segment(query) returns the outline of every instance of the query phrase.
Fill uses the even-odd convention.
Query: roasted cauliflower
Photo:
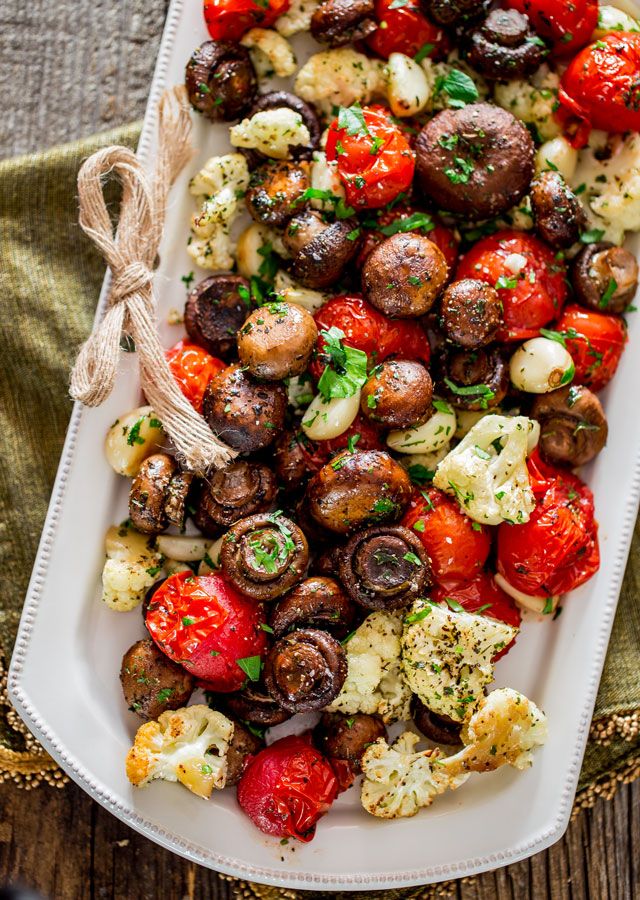
[[[173,782],[178,781],[200,797],[209,798],[214,788],[220,789],[225,786],[227,771],[227,753],[234,729],[233,723],[222,714],[200,704],[161,714],[157,721],[147,722],[138,729],[132,746],[126,758],[126,774],[131,783],[142,788],[155,778]]]
[[[252,117],[244,119],[238,124],[230,127],[230,141],[233,146],[257,150],[274,159],[287,159],[290,155],[290,148],[310,143],[310,133],[300,114],[286,106],[257,112]]]
[[[544,141],[552,139],[561,134],[562,130],[554,115],[554,111],[557,104],[558,90],[560,79],[558,74],[549,70],[547,66],[543,66],[528,80],[513,80],[503,83],[498,81],[494,88],[494,100],[497,105],[510,112],[537,131],[537,136]]]
[[[400,615],[384,611],[376,611],[369,615],[345,645],[348,664],[348,675],[340,694],[327,709],[349,714],[359,712],[380,715],[386,723],[409,717],[410,692],[402,677],[400,656],[402,625]]]
[[[255,27],[245,33],[240,42],[244,46],[249,49],[251,58],[258,75],[262,77],[269,77],[273,75],[280,77],[290,77],[295,71],[297,66],[296,57],[290,44],[285,37],[273,30]]]
[[[103,588],[102,599],[112,610],[124,612],[132,610],[142,602],[146,591],[157,579],[162,568],[163,556],[156,548],[155,538],[137,531],[126,521],[119,526],[112,526],[108,531],[105,538],[105,551],[107,556],[102,575]]]
[[[438,465],[433,482],[435,486],[456,497],[462,509],[469,517],[482,524],[497,525],[504,521],[516,524],[526,523],[536,503],[530,487],[526,459],[537,443],[540,431],[538,423],[524,416],[510,417],[498,415],[487,415],[478,421],[461,441]]]
[[[278,32],[286,37],[291,36],[302,31],[309,31],[313,14],[319,4],[319,0],[292,0],[287,11],[277,19],[274,26]]]
[[[386,89],[386,81],[383,62],[369,58],[351,48],[343,47],[313,54],[301,68],[296,77],[294,91],[302,99],[316,105],[321,112],[328,116],[332,114],[334,107],[348,107],[355,103],[367,104],[374,96],[384,96]]]
[[[210,270],[229,269],[234,265],[235,246],[230,236],[230,226],[239,213],[238,203],[249,184],[249,172],[245,157],[239,152],[210,158],[202,169],[190,182],[189,191],[201,204],[200,210],[192,219],[191,234],[187,250],[198,266]]]
[[[425,600],[417,600],[406,618],[402,642],[402,663],[405,679],[414,693],[434,712],[462,722],[471,714],[479,702],[485,686],[492,681],[494,668],[491,661],[493,656],[516,637],[517,629],[497,620],[460,611],[453,611],[442,605],[433,604]]]

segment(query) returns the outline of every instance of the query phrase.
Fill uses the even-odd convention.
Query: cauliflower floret
[[[119,526],[112,526],[108,531],[105,538],[105,550],[107,557],[102,574],[103,593],[101,598],[112,610],[124,612],[130,611],[141,603],[147,590],[156,580],[162,565],[163,557],[155,547],[155,539],[139,532],[126,523]]]
[[[458,753],[442,761],[443,771],[455,777],[472,771],[479,772],[491,771],[507,764],[521,770],[531,766],[533,761],[532,751],[546,742],[548,732],[546,716],[532,701],[509,687],[493,691],[481,699],[476,711],[463,727],[461,737],[465,747]]]
[[[467,779],[468,774],[454,779],[441,768],[442,752],[436,749],[414,752],[420,739],[413,732],[404,732],[391,746],[381,737],[367,749],[362,759],[363,778],[361,793],[361,801],[365,810],[376,817],[385,818],[412,817],[422,808],[431,805],[434,797],[451,787],[456,787]]]
[[[524,416],[511,417],[489,414],[478,421],[461,441],[438,465],[434,479],[435,486],[456,497],[462,509],[469,517],[482,524],[497,525],[504,521],[521,524],[527,522],[536,503],[530,487],[526,459],[537,443],[540,431],[538,423]]]
[[[580,152],[577,168],[570,183],[573,188],[584,185],[581,195],[591,226],[604,232],[602,239],[618,244],[623,242],[626,231],[640,231],[640,134],[631,133],[624,137],[618,135],[610,136],[603,132],[596,131],[590,137],[589,146]]]
[[[270,29],[258,28],[251,28],[242,38],[240,43],[250,50],[251,59],[258,75],[262,77],[269,77],[274,74],[280,77],[288,77],[294,74],[297,66],[296,58],[290,43],[279,33]]]
[[[558,74],[543,66],[528,80],[514,80],[503,83],[496,83],[494,87],[494,100],[497,105],[510,112],[524,122],[534,127],[542,140],[549,140],[561,134],[561,128],[553,115],[557,99],[560,79]]]
[[[357,102],[366,104],[376,95],[381,96],[385,94],[386,86],[383,61],[369,58],[353,49],[344,47],[314,54],[301,68],[296,77],[294,90],[299,97],[308,102],[314,103],[322,113],[330,116],[334,107],[347,107]]]
[[[274,288],[275,292],[288,302],[296,304],[313,313],[320,309],[329,298],[329,295],[302,286],[295,281],[289,274],[282,270],[279,270],[274,279]]]
[[[315,151],[311,165],[310,185],[312,189],[319,191],[327,191],[331,196],[330,200],[317,197],[311,199],[310,204],[313,208],[333,211],[337,201],[346,197],[345,191],[337,171],[337,162],[327,160],[325,151]]]
[[[162,713],[157,721],[147,722],[138,729],[132,746],[126,758],[126,774],[131,783],[139,787],[146,786],[151,780],[160,779],[172,782],[178,781],[200,797],[209,798],[214,788],[220,789],[225,786],[227,772],[227,753],[234,729],[233,723],[222,714],[201,704]]]
[[[515,638],[518,630],[502,622],[488,617],[450,610],[446,607],[419,599],[413,604],[410,615],[406,617],[402,645],[402,664],[405,678],[410,687],[430,709],[437,713],[461,721],[469,716],[479,701],[485,686],[492,681],[494,669],[492,657]]]
[[[348,665],[348,675],[340,693],[327,709],[349,714],[359,712],[380,715],[386,723],[409,717],[410,692],[402,677],[400,655],[402,623],[398,614],[382,611],[376,611],[367,617],[345,646]]]
[[[310,133],[300,114],[287,107],[259,111],[250,118],[244,119],[230,129],[230,141],[233,146],[258,150],[273,159],[287,159],[290,155],[290,147],[308,144],[310,140]]]
[[[278,32],[286,37],[293,35],[302,31],[309,31],[313,14],[319,4],[319,0],[292,0],[286,13],[279,17],[276,21],[274,26]]]
[[[200,267],[207,269],[231,269],[234,263],[235,246],[229,234],[231,225],[239,213],[238,200],[249,186],[249,172],[245,157],[240,153],[209,158],[203,169],[190,181],[189,192],[201,202],[201,211],[193,216],[191,228],[192,234],[188,247],[188,253]]]

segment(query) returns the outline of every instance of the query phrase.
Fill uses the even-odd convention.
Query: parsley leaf
[[[326,400],[333,398],[345,398],[355,395],[367,379],[367,355],[362,351],[343,345],[342,340],[345,336],[341,330],[335,327],[331,328],[320,333],[325,342],[323,352],[328,358],[328,362],[318,383],[318,389]]]
[[[420,48],[414,57],[415,62],[419,63],[428,56],[429,56],[435,47],[434,43],[424,43]]]
[[[599,303],[599,307],[605,309],[615,293],[618,287],[617,281],[613,278],[610,278],[606,288],[600,299]]]
[[[468,103],[473,103],[477,101],[479,97],[477,88],[473,80],[465,73],[457,69],[452,69],[444,79],[441,85],[441,90],[448,94],[449,98],[449,105],[454,108],[459,108],[463,107]]]
[[[338,128],[346,130],[347,134],[351,136],[360,135],[369,135],[369,130],[365,121],[363,112],[360,104],[354,103],[350,108],[340,107],[338,114]]]
[[[259,680],[262,666],[262,661],[260,655],[253,656],[244,658],[236,659],[237,664],[248,677],[250,680],[255,682]]]
[[[422,212],[415,212],[406,217],[397,219],[380,229],[381,233],[388,237],[398,233],[405,233],[411,231],[418,231],[427,232],[433,230],[435,226],[430,215]]]

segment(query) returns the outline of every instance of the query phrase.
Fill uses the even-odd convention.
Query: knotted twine
[[[172,375],[159,340],[156,323],[156,300],[153,290],[153,271],[164,226],[167,200],[170,188],[192,154],[190,138],[192,125],[184,86],[165,91],[159,103],[157,154],[152,175],[148,177],[136,155],[122,146],[112,146],[96,152],[83,163],[78,176],[80,226],[97,247],[109,266],[112,276],[105,314],[79,352],[71,377],[70,390],[72,398],[94,407],[103,403],[111,393],[115,383],[123,335],[131,335],[138,355],[141,388],[176,448],[178,457],[185,468],[198,474],[226,465],[237,453],[216,438],[204,420],[184,397]],[[118,226],[115,235],[103,193],[103,180],[112,173],[123,184]]]

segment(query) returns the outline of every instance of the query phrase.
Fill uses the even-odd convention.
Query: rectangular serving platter
[[[114,815],[150,839],[195,862],[238,877],[288,888],[364,890],[423,884],[482,872],[528,857],[560,839],[568,822],[640,498],[640,419],[632,409],[640,378],[640,326],[635,315],[629,316],[630,343],[612,386],[602,394],[611,430],[607,448],[584,474],[595,494],[602,553],[602,568],[589,583],[565,599],[563,615],[554,621],[532,617],[525,622],[515,650],[498,666],[497,684],[516,688],[538,703],[549,717],[549,740],[526,773],[507,770],[472,778],[461,789],[443,796],[415,818],[386,822],[369,817],[360,807],[357,789],[339,799],[309,845],[283,846],[261,834],[238,809],[234,791],[220,792],[206,803],[178,785],[157,782],[143,790],[133,789],[125,777],[124,760],[139,721],[123,704],[118,674],[122,653],[144,633],[140,611],[117,615],[98,601],[106,529],[126,516],[127,482],[114,474],[104,459],[103,440],[110,423],[140,401],[135,355],[125,355],[116,388],[107,402],[97,410],[74,407],[12,659],[8,683],[10,696],[25,723],[73,780]],[[193,201],[186,190],[189,178],[209,156],[229,151],[227,127],[196,120],[193,141],[199,151],[172,191],[156,284],[163,342],[168,346],[181,337],[182,329],[166,325],[168,310],[185,302],[181,277],[193,267],[185,248]],[[151,92],[138,154],[148,163],[154,152],[157,102],[164,87],[182,82],[185,63],[194,47],[206,37],[199,1],[172,0]],[[309,40],[294,41],[303,60]],[[97,309],[98,319],[104,312],[106,286]]]

